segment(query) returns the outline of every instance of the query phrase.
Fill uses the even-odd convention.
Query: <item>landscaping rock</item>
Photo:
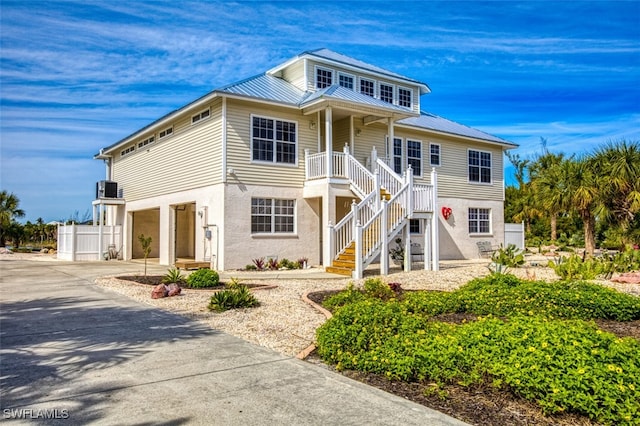
[[[618,276],[611,279],[611,281],[621,283],[623,283],[640,284],[640,272],[629,272],[627,273],[623,273]]]
[[[178,284],[174,283],[172,283],[167,286],[166,286],[168,290],[168,297],[175,296],[179,295],[181,292],[181,288]]]
[[[158,284],[153,290],[151,295],[152,299],[157,299],[165,297],[168,295],[168,290],[164,284]]]

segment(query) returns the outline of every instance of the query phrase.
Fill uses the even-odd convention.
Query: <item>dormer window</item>
[[[360,92],[363,94],[373,97],[375,97],[375,81],[373,80],[368,79],[364,78],[360,78]]]
[[[385,102],[393,104],[393,86],[387,84],[381,83],[380,84],[380,99]]]
[[[353,90],[355,89],[354,84],[354,76],[347,74],[339,73],[339,85],[348,89]]]
[[[333,83],[333,71],[328,69],[317,67],[316,70],[316,88],[320,89],[331,86]]]
[[[412,92],[410,89],[402,88],[398,88],[398,105],[405,107],[411,108],[412,106]]]

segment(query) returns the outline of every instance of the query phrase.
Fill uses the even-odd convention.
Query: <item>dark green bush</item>
[[[187,278],[187,286],[193,288],[203,288],[214,287],[219,284],[219,275],[217,272],[210,269],[200,269],[190,274]]]
[[[354,303],[363,300],[367,297],[359,290],[354,286],[353,282],[349,282],[346,289],[332,296],[327,299],[322,303],[325,308],[331,311],[333,311],[345,305]]]
[[[209,310],[214,310],[220,312],[231,309],[255,307],[259,306],[259,302],[246,286],[240,285],[237,288],[220,291],[215,293],[211,298],[208,307]]]

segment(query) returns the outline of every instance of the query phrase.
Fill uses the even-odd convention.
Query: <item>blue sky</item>
[[[517,152],[526,157],[541,152],[540,138],[546,138],[550,151],[582,154],[609,140],[640,140],[640,1],[432,2],[340,2],[90,1],[0,1],[1,28],[0,97],[0,188],[17,194],[28,219],[60,220],[89,211],[95,194],[95,182],[104,178],[104,165],[92,155],[152,121],[218,87],[258,74],[304,51],[324,47],[427,83],[433,92],[422,97],[422,109],[521,144]]]

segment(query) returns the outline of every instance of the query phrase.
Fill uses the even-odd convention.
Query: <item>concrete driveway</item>
[[[372,425],[460,425],[465,424],[440,413],[336,374],[324,368],[291,358],[206,327],[182,317],[158,310],[93,285],[97,276],[142,272],[142,265],[124,262],[76,263],[2,259],[0,263],[0,408],[3,421],[12,420],[17,423],[164,425],[194,424],[237,425]],[[164,273],[167,268],[150,265],[150,273]]]

